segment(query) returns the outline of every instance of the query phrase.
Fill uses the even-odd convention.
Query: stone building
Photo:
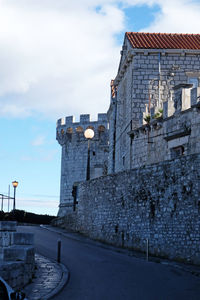
[[[104,125],[99,119],[96,128],[102,123],[105,128],[106,137],[104,146],[99,150],[100,144],[97,140],[97,151],[101,157],[101,166],[105,165],[108,158],[108,175],[99,177],[104,171],[98,172],[93,180],[85,181],[86,163],[86,140],[82,137],[83,143],[79,151],[75,129],[81,125],[84,129],[91,125],[87,122],[84,126],[66,119],[66,125],[59,119],[57,129],[57,138],[62,147],[61,199],[59,215],[64,216],[53,221],[55,225],[81,232],[90,237],[108,243],[145,252],[147,240],[152,255],[193,263],[200,264],[199,252],[200,238],[200,203],[199,199],[200,183],[200,139],[199,135],[200,123],[200,35],[182,34],[126,33],[121,53],[121,58],[117,75],[115,79],[111,81],[111,100],[108,112],[109,132],[107,128],[107,120],[105,116]],[[82,180],[78,185],[78,205],[76,211],[71,210],[73,202],[71,191],[73,184]],[[72,139],[72,145],[69,139],[69,133],[73,130],[75,135]],[[77,152],[81,163],[77,165],[74,148]],[[78,171],[73,171],[72,165],[74,161]],[[109,155],[105,152],[108,148],[109,139]],[[76,172],[81,175],[75,179]],[[92,162],[93,169],[97,162]],[[65,214],[70,207],[69,214]]]
[[[189,94],[192,87],[200,87],[200,35],[186,34],[143,33],[138,33],[130,32],[125,34],[125,37],[121,53],[121,58],[117,75],[115,79],[111,84],[112,93],[110,106],[108,114],[110,128],[109,139],[110,144],[108,168],[110,173],[113,173],[133,168],[137,166],[141,166],[143,162],[137,163],[135,162],[141,159],[142,154],[148,156],[141,161],[151,163],[156,161],[151,159],[145,151],[146,145],[139,144],[139,152],[135,149],[136,145],[133,141],[133,134],[128,134],[143,124],[144,112],[149,118],[151,108],[154,115],[158,116],[162,114],[163,103],[174,99],[174,87],[180,84],[191,84],[191,88],[185,92]],[[162,155],[156,160],[159,161],[169,158],[169,154],[165,156],[166,145],[163,144]],[[153,145],[147,144],[152,155],[153,151]],[[166,126],[172,126],[169,121]],[[173,122],[177,123],[175,118]]]
[[[88,153],[88,142],[84,135],[85,130],[89,128],[94,131],[94,137],[90,143],[90,179],[95,178],[107,174],[108,148],[108,127],[107,114],[98,114],[98,120],[92,122],[89,115],[80,115],[80,122],[73,122],[73,117],[69,116],[64,119],[59,119],[57,123],[57,140],[62,147],[61,170],[60,197],[60,202],[58,216],[62,216],[76,209],[77,199],[77,186],[78,182],[86,180]]]

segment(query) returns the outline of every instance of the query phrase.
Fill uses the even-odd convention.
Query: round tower
[[[88,153],[90,159],[90,179],[92,179],[107,174],[108,152],[108,125],[107,114],[98,114],[98,121],[90,121],[90,115],[80,115],[80,122],[74,122],[72,116],[67,117],[64,119],[59,119],[57,123],[57,133],[56,138],[62,148],[61,163],[61,171],[60,194],[60,202],[58,216],[63,216],[75,210],[77,203],[77,186],[78,182],[84,181],[87,179],[88,159]],[[85,129],[91,128],[94,132],[94,136],[90,142],[90,147],[88,152],[88,141],[84,135]]]

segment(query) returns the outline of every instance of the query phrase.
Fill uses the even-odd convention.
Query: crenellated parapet
[[[149,124],[153,122],[160,117],[164,120],[165,119],[171,117],[189,109],[197,105],[199,105],[200,101],[200,87],[194,88],[192,88],[192,84],[179,84],[173,88],[174,92],[174,98],[167,101],[163,102],[163,109],[159,111],[159,108],[155,107],[151,107],[150,112],[149,114],[148,109],[146,105],[146,111],[143,113],[141,113],[140,120],[140,126],[147,124]]]
[[[92,123],[107,122],[107,114],[105,113],[99,113],[98,116],[97,121],[91,121],[90,116],[89,114],[81,114],[80,116],[80,120],[79,122],[75,122],[75,118],[72,116],[66,116],[68,117],[58,119],[57,124],[57,128],[61,126],[77,126],[78,124],[81,125],[87,123]]]
[[[200,145],[199,137],[200,111],[200,87],[192,88],[192,84],[180,84],[174,87],[174,98],[163,103],[163,109],[159,111],[154,107],[150,108],[150,115],[147,109],[141,116],[141,125],[128,133],[131,139],[132,149],[132,162],[135,167],[139,167],[178,157],[184,155],[199,153]]]
[[[75,120],[73,116],[69,116],[65,118],[59,119],[57,122],[57,131],[56,138],[59,143],[61,146],[68,142],[68,141],[84,139],[84,131],[89,128],[93,129],[95,134],[95,139],[104,133],[104,135],[107,131],[108,124],[107,115],[108,114],[103,113],[99,114],[98,113],[98,117],[96,121],[91,121],[90,116],[89,114],[84,114],[80,115],[80,120],[79,122],[75,122]]]

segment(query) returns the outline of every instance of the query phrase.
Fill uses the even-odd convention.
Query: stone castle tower
[[[92,179],[107,174],[108,148],[108,127],[107,114],[98,114],[98,121],[90,121],[90,115],[86,114],[87,115],[80,115],[80,122],[73,122],[73,117],[69,116],[64,119],[59,119],[57,123],[57,136],[56,138],[62,148],[61,169],[60,198],[60,202],[58,216],[63,216],[76,210],[77,198],[77,186],[78,182],[86,180],[87,173],[88,151],[88,142],[84,135],[85,130],[89,128],[93,129],[94,133],[94,137],[90,142],[90,179]]]

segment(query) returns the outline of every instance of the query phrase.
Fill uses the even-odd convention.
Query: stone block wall
[[[168,49],[133,49],[126,37],[125,38],[119,70],[114,82],[117,89],[116,108],[117,113],[116,118],[116,138],[115,145],[111,144],[109,151],[109,166],[115,165],[114,172],[117,172],[133,168],[132,159],[132,148],[131,141],[128,136],[129,131],[140,127],[140,120],[143,113],[149,110],[149,106],[159,108],[163,108],[163,101],[174,100],[174,92],[173,87],[182,83],[190,83],[193,78],[197,79],[200,87],[200,50]],[[114,131],[112,119],[115,115],[109,116],[110,130]],[[113,152],[115,150],[115,161],[113,162]],[[113,173],[113,168],[109,168],[109,173]]]
[[[149,238],[149,250],[151,254],[185,262],[200,264],[200,202],[199,198],[200,184],[200,154],[195,154],[144,167],[118,173],[96,179],[80,184],[79,189],[79,201],[77,213],[64,220],[65,226],[69,229],[79,231],[94,239],[100,240],[115,245],[122,246],[143,251],[146,249],[146,239]]]
[[[74,199],[72,194],[73,186],[76,186],[78,182],[86,180],[88,151],[88,142],[84,135],[84,131],[88,128],[94,129],[94,136],[90,143],[90,178],[94,178],[107,174],[108,152],[108,127],[107,114],[98,114],[98,121],[90,121],[90,115],[80,115],[80,122],[73,122],[73,117],[66,117],[63,121],[63,119],[58,120],[57,125],[57,139],[62,148],[61,169],[60,198],[60,202],[58,215],[63,216],[73,211],[74,207]]]
[[[34,244],[34,238],[33,234],[29,233],[20,233],[16,232],[16,222],[1,221],[0,224],[0,275],[12,288],[16,290],[21,288],[31,280],[34,273],[35,261],[35,252],[33,244]]]
[[[163,116],[154,120],[152,115],[150,122],[143,125],[134,130],[130,131],[129,133],[131,141],[131,165],[135,167],[139,167],[175,158],[177,156],[188,155],[196,153],[199,153],[200,145],[199,131],[200,127],[200,103],[198,97],[197,89],[186,89],[182,88],[180,92],[183,94],[187,91],[192,94],[196,91],[196,102],[192,101],[190,95],[186,101],[185,96],[180,103],[180,108],[174,109],[174,101],[164,102],[163,111]],[[171,109],[168,109],[170,105]],[[184,109],[186,105],[187,109]]]

